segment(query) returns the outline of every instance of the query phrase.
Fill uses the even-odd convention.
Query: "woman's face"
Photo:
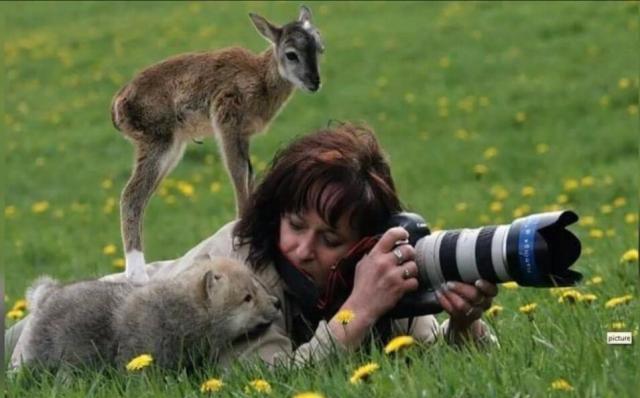
[[[322,290],[327,280],[331,267],[346,254],[359,238],[349,225],[345,214],[340,218],[335,229],[325,223],[315,211],[307,211],[301,214],[287,213],[281,219],[280,224],[279,249],[281,253],[288,261],[309,274],[314,280],[317,286]]]

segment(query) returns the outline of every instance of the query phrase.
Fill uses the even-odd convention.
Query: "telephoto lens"
[[[523,286],[540,287],[568,286],[574,284],[582,278],[580,273],[568,269],[579,257],[581,249],[580,240],[565,227],[579,220],[577,214],[571,211],[559,211],[531,215],[517,219],[509,225],[489,226],[472,229],[448,230],[438,231],[417,240],[415,246],[421,284],[425,287],[437,287],[447,281],[461,281],[472,283],[479,279],[484,279],[494,283],[514,281]]]

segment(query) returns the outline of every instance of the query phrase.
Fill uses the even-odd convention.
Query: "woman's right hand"
[[[348,307],[358,316],[367,317],[372,325],[379,318],[394,307],[400,299],[405,294],[418,288],[417,271],[417,266],[414,260],[415,256],[415,249],[406,242],[409,236],[408,232],[402,227],[395,227],[386,231],[371,251],[360,260],[356,266],[353,289],[343,308]],[[406,243],[397,244],[402,241]]]

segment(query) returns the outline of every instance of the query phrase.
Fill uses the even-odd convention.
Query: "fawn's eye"
[[[250,294],[248,294],[244,297],[243,301],[248,303],[252,301],[252,295]]]
[[[286,52],[285,55],[287,59],[291,61],[298,62],[299,59],[296,53],[294,52]]]

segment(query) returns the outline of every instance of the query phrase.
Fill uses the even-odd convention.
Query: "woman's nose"
[[[313,236],[306,236],[301,238],[297,245],[296,250],[297,257],[301,260],[308,260],[313,259],[314,255],[313,240]]]

